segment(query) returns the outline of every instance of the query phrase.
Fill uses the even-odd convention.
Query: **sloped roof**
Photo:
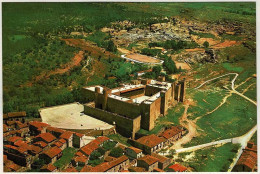
[[[19,140],[22,140],[22,137],[14,136],[12,138],[11,136],[8,140],[9,142],[13,142],[13,143]]]
[[[171,166],[167,168],[174,170],[176,172],[183,172],[187,170],[187,167],[183,166],[179,164],[173,164],[175,165],[171,165]]]
[[[70,138],[71,138],[71,137],[73,134],[74,133],[70,131],[66,131],[59,137],[67,140]]]
[[[57,169],[53,164],[49,163],[50,164],[45,165],[40,169],[45,170],[47,170],[51,172],[55,170],[56,169]]]
[[[150,155],[147,155],[143,157],[138,159],[138,162],[140,160],[141,162],[141,160],[148,164],[149,165],[151,165],[159,161],[158,159]]]
[[[40,138],[44,140],[49,143],[55,140],[57,138],[50,133],[42,133],[37,136],[36,137],[36,138]]]
[[[79,172],[73,167],[68,167],[67,169],[63,170],[63,172]]]
[[[49,127],[50,126],[46,123],[36,121],[32,121],[28,123],[30,124],[29,125],[33,126],[37,128]]]
[[[128,168],[129,171],[134,172],[146,172],[146,169],[142,167],[136,167],[132,166]]]
[[[133,147],[134,146],[131,146],[127,148],[132,150],[137,154],[141,153],[143,151],[141,149]]]
[[[164,142],[162,138],[159,137],[154,134],[150,134],[152,135],[149,135],[142,137],[135,141],[137,142],[144,145],[152,148],[153,147],[163,142]]]
[[[150,155],[158,159],[159,161],[159,162],[163,163],[167,161],[168,160],[170,159],[166,157],[158,154],[157,153],[153,153]]]
[[[48,144],[42,141],[38,141],[38,142],[33,143],[34,145],[39,146],[42,148],[46,147]]]
[[[171,128],[164,131],[160,136],[161,136],[167,139],[171,138],[176,135],[180,133],[181,132],[183,131],[176,126],[174,126],[172,127]]]
[[[237,163],[237,165],[244,165],[250,168],[251,169],[253,169],[257,164],[257,153],[256,153],[252,151],[244,151],[239,159]]]
[[[51,158],[53,158],[62,152],[62,150],[56,146],[53,147],[44,151],[43,154],[44,154],[50,157]]]

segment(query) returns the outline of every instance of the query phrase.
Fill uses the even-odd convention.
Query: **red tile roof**
[[[4,133],[8,131],[8,126],[5,124],[3,124],[3,131]]]
[[[238,161],[236,165],[244,165],[250,168],[251,169],[253,169],[257,164],[257,153],[256,153],[252,151],[244,151]]]
[[[143,157],[138,159],[138,160],[142,160],[143,161],[149,165],[151,165],[159,161],[158,159],[152,156],[148,155],[147,155]]]
[[[88,157],[84,156],[76,156],[74,159],[75,162],[79,162],[86,163],[88,161]]]
[[[164,131],[160,136],[165,137],[163,138],[169,139],[182,132],[183,131],[176,126],[172,127],[171,128]]]
[[[114,160],[118,158],[116,158],[111,156],[107,156],[104,160],[105,162],[109,162]]]
[[[7,155],[3,155],[3,160],[5,161],[9,160],[7,158]]]
[[[156,153],[153,153],[150,155],[158,159],[159,161],[159,162],[163,163],[167,161],[167,160],[171,160],[170,159],[164,156],[160,155]]]
[[[78,151],[75,153],[75,156],[85,156],[82,152]]]
[[[50,163],[51,164],[44,165],[41,169],[50,171],[51,172],[57,169],[54,165]]]
[[[46,130],[50,132],[56,132],[61,133],[61,134],[65,132],[64,130],[54,127],[50,127],[52,126],[48,127],[47,128]]]
[[[132,150],[137,154],[141,153],[143,151],[140,149],[136,148],[132,146],[129,146],[131,147],[127,147]]]
[[[71,138],[71,137],[73,134],[73,132],[67,131],[66,131],[59,137],[67,140],[70,138]]]
[[[163,142],[164,142],[162,138],[159,137],[154,134],[150,134],[152,135],[149,135],[142,137],[135,141],[137,142],[144,145],[152,148],[153,147]]]
[[[36,138],[40,138],[44,140],[49,143],[55,140],[57,138],[50,133],[42,133],[37,136],[36,137]]]
[[[7,124],[9,126],[16,124],[15,123],[15,121],[7,121],[6,125]]]
[[[93,167],[88,165],[85,165],[81,170],[80,172],[90,172]]]
[[[73,134],[81,138],[82,136],[83,138],[84,134],[79,133],[75,133]]]
[[[17,171],[22,167],[14,163],[12,163],[6,166],[7,167],[14,171]]]
[[[44,151],[43,154],[45,154],[51,158],[53,158],[62,152],[62,150],[56,146],[53,147]]]
[[[131,172],[144,172],[147,170],[145,168],[141,167],[136,167],[132,166],[127,169]]]
[[[64,139],[59,139],[58,141],[64,144],[65,142],[66,144],[66,140]]]
[[[42,148],[39,147],[34,145],[31,145],[30,147],[32,152],[36,154],[40,154],[38,153],[42,152]]]
[[[187,170],[187,168],[186,167],[179,164],[173,164],[175,165],[171,165],[171,166],[167,168],[174,170],[176,172],[183,172]]]
[[[70,167],[64,170],[62,171],[65,172],[78,172],[74,167]]]
[[[33,144],[42,148],[45,148],[48,144],[42,141],[40,141],[33,143]]]
[[[105,172],[114,167],[122,163],[127,160],[128,160],[128,157],[127,157],[124,155],[120,157],[115,160],[114,160],[110,162],[105,162],[98,165],[94,167],[89,171],[91,172]]]
[[[24,111],[20,112],[11,112],[7,114],[8,116],[8,118],[15,117],[25,117],[26,116],[26,112]]]
[[[14,145],[18,147],[21,146],[29,145],[27,144],[29,143],[21,140],[19,140],[15,142]]]
[[[49,127],[49,125],[45,123],[36,121],[32,121],[28,123],[30,124],[29,125],[33,126],[37,128]]]
[[[15,137],[11,137],[7,140],[10,142],[14,142],[13,143],[19,140],[22,140],[22,138],[17,136],[13,136]]]
[[[97,137],[95,140],[99,142],[100,142],[101,145],[102,143],[109,140],[109,138],[104,136],[99,136],[101,137]]]
[[[154,170],[152,171],[157,172],[166,172],[163,170],[158,168],[154,168]]]

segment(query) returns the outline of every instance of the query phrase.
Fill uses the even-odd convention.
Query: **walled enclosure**
[[[166,115],[169,107],[173,105],[174,101],[184,101],[185,89],[185,82],[174,83],[160,82],[153,80],[143,80],[137,85],[127,85],[117,88],[111,89],[101,86],[96,86],[86,87],[82,89],[83,96],[86,97],[86,102],[91,102],[84,105],[84,113],[109,123],[111,124],[115,124],[117,131],[126,136],[130,136],[134,139],[134,134],[141,128],[146,130],[150,130],[154,128],[154,124],[156,119],[161,115]]]

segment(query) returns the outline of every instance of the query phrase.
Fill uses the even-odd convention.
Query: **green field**
[[[237,152],[239,148],[239,144],[233,144],[229,143],[223,145],[219,147],[211,147],[195,151],[193,154],[192,152],[182,153],[178,154],[178,159],[176,161],[187,167],[191,167],[195,172],[225,172],[227,171],[229,166],[232,162],[234,157],[236,156],[236,152]],[[182,159],[191,154],[194,155],[189,159],[187,161],[183,161]]]
[[[77,149],[68,147],[68,148],[65,149],[61,152],[63,153],[62,157],[55,162],[54,165],[55,166],[60,169],[64,168],[65,166],[71,162],[71,160],[74,156],[74,155],[77,151]]]

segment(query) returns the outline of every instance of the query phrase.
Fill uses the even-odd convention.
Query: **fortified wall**
[[[170,83],[162,81],[158,81],[149,79],[143,79],[138,83],[135,82],[136,85],[130,84],[123,85],[122,87],[112,89],[102,86],[92,86],[86,87],[82,89],[82,95],[86,98],[86,102],[87,102],[84,106],[84,113],[111,124],[115,124],[117,131],[126,136],[134,138],[136,132],[140,130],[140,128],[147,130],[153,130],[155,121],[158,117],[166,115],[169,108],[178,102],[183,102],[185,93],[185,81]]]

